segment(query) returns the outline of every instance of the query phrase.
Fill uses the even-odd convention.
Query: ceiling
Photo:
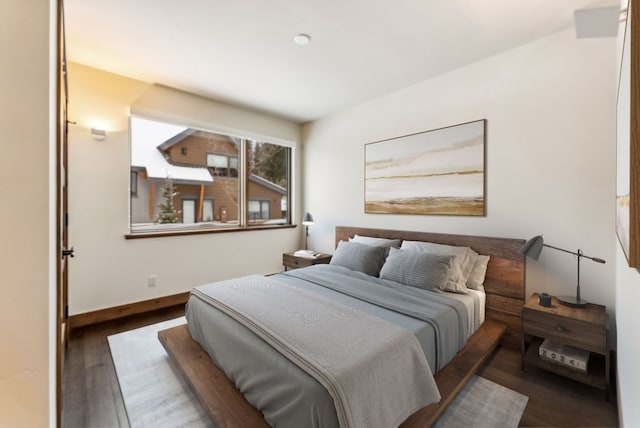
[[[572,26],[574,10],[592,5],[594,0],[397,0],[392,2],[361,0],[65,0],[67,54],[68,60],[129,77],[161,84],[284,117],[299,122],[307,122],[394,91]],[[292,40],[297,33],[308,33],[313,40],[306,46],[297,46]]]

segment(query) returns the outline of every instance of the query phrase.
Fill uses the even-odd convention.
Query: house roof
[[[192,128],[188,128],[165,141],[161,144],[157,146],[157,148],[164,151],[174,145],[181,141],[185,138],[192,135],[198,131]]]
[[[170,178],[177,183],[192,184],[202,184],[207,185],[213,183],[214,179],[205,167],[193,167],[173,165],[166,160],[159,148],[162,144],[189,130],[189,128],[152,121],[136,117],[131,117],[131,168],[144,168],[151,179],[163,179]]]
[[[214,180],[209,171],[206,167],[194,167],[172,164],[164,156],[163,151],[197,131],[193,129],[149,120],[136,117],[131,117],[131,167],[135,169],[145,168],[148,178],[155,179],[172,178],[176,183],[191,184],[211,184]],[[250,174],[249,179],[253,182],[278,193],[285,196],[287,192],[285,188],[254,174]]]
[[[158,145],[158,149],[165,151],[176,144],[180,142],[186,138],[199,132],[209,134],[214,134],[210,131],[200,131],[197,129],[190,128],[186,128],[186,129],[172,137],[163,142],[162,144]],[[239,143],[240,138],[222,134],[216,134],[220,138],[228,140],[230,143],[237,144]]]
[[[282,195],[286,195],[287,192],[286,189],[272,182],[265,179],[254,174],[250,174],[250,175],[249,179],[254,182],[276,192],[281,194]]]

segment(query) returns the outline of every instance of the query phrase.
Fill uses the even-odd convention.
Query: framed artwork
[[[630,267],[640,267],[640,213],[638,204],[640,200],[640,122],[637,118],[640,113],[640,63],[637,59],[640,55],[640,31],[639,27],[640,11],[636,10],[636,0],[630,0],[628,9],[617,98],[617,124],[616,149],[617,153],[616,202],[616,231],[617,235]]]
[[[365,213],[455,215],[466,216],[484,216],[486,211],[485,204],[485,151],[486,119],[475,121],[365,144]]]

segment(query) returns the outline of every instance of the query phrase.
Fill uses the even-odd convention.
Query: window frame
[[[258,140],[250,137],[244,137],[214,130],[174,123],[145,116],[132,115],[128,118],[130,124],[133,117],[165,124],[181,126],[194,130],[221,135],[233,138],[238,142],[238,156],[233,156],[228,154],[211,151],[206,152],[205,164],[208,164],[208,154],[228,157],[227,175],[223,176],[211,175],[215,179],[221,180],[238,179],[238,224],[234,227],[214,228],[196,228],[199,222],[187,224],[183,227],[167,230],[158,229],[140,230],[134,230],[131,215],[129,218],[128,233],[124,235],[126,239],[135,239],[202,234],[240,232],[255,230],[292,228],[297,227],[293,222],[293,217],[291,208],[294,204],[293,187],[294,187],[293,164],[295,157],[295,147],[262,139]],[[265,143],[284,147],[286,151],[286,175],[287,179],[286,194],[282,196],[286,201],[286,217],[282,218],[283,223],[256,224],[250,221],[249,204],[249,188],[250,166],[249,151],[250,142]],[[237,176],[230,175],[232,158],[236,160],[238,167],[236,168]],[[212,201],[215,219],[215,197],[208,196],[203,199]],[[132,212],[132,198],[134,194],[129,194],[129,208]],[[136,175],[136,192],[138,189],[139,171],[135,171]],[[132,142],[130,132],[129,149],[131,153]],[[129,163],[130,173],[132,167],[131,162]],[[209,169],[213,168],[206,165],[205,168]],[[268,207],[271,202],[266,200]],[[262,205],[263,199],[260,206],[262,211]]]

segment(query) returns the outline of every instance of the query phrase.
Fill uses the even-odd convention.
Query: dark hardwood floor
[[[129,427],[128,421],[107,341],[109,335],[184,315],[184,306],[174,307],[81,328],[72,332],[66,356],[63,384],[63,428],[111,427]],[[520,425],[530,427],[618,427],[618,420],[615,396],[609,402],[605,402],[603,392],[562,377],[529,367],[524,373],[520,369],[520,354],[500,347],[478,373],[482,376],[528,396],[529,401]]]
[[[184,315],[184,305],[174,307],[80,328],[71,332],[68,348],[66,353],[63,377],[63,428],[104,428],[129,427],[128,421],[112,359],[107,340],[109,335],[137,328]]]

